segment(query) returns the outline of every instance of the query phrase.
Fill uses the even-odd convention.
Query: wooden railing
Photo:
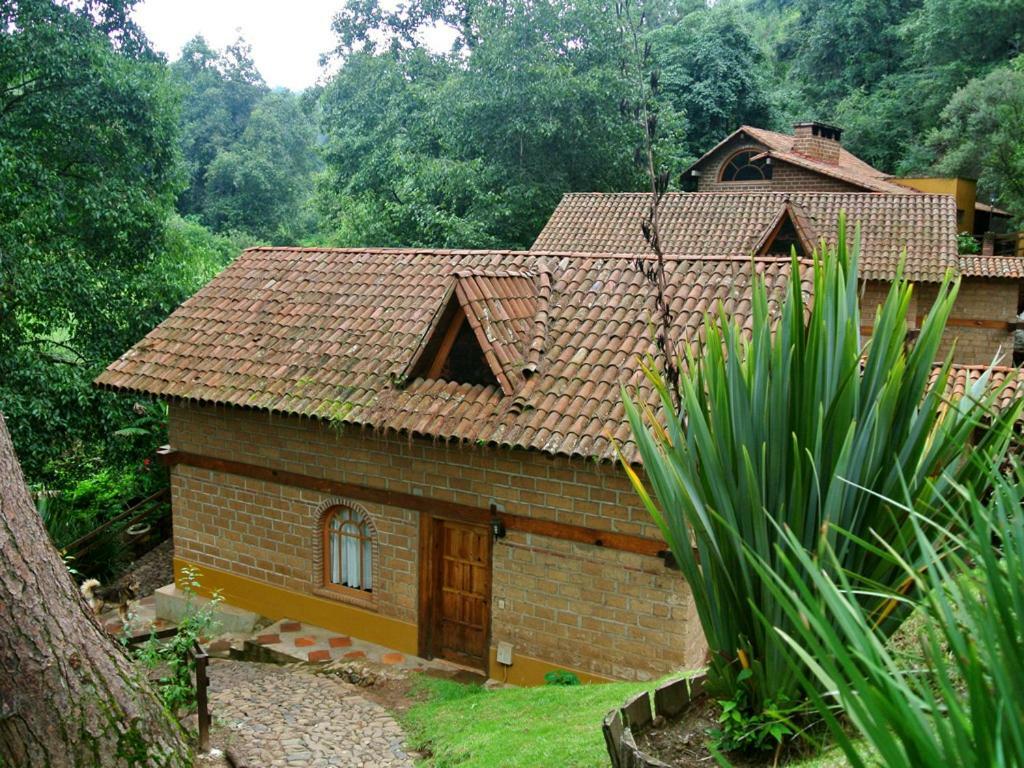
[[[100,535],[114,526],[123,522],[126,528],[138,522],[153,513],[153,503],[169,496],[169,488],[163,488],[129,507],[114,517],[98,526],[64,548],[64,554],[78,558],[97,544],[100,540]],[[169,514],[169,508],[161,515]]]
[[[197,711],[199,748],[201,752],[205,753],[209,751],[209,739],[211,716],[209,709],[208,692],[209,681],[208,674],[208,665],[209,657],[198,641],[194,641],[189,651],[189,655],[194,665],[194,688]],[[159,631],[142,633],[130,636],[126,641],[126,645],[130,647],[139,645],[147,641],[151,638],[164,639],[175,636],[179,630],[173,627]]]

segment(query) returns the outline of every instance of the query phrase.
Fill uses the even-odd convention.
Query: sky
[[[171,60],[178,58],[183,44],[198,34],[203,35],[212,47],[220,49],[231,43],[241,34],[252,47],[253,59],[270,88],[282,87],[298,91],[315,84],[324,75],[319,64],[319,56],[333,48],[334,38],[330,26],[333,16],[343,5],[343,0],[291,0],[272,2],[268,0],[144,0],[135,7],[134,17],[156,49],[162,51]],[[443,49],[451,37],[440,31],[430,31],[424,36],[431,48]]]

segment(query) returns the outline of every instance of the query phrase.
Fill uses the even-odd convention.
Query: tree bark
[[[81,768],[143,766],[191,766],[191,752],[181,727],[165,708],[141,672],[93,618],[59,554],[52,545],[30,497],[3,418],[0,413],[0,764],[3,768],[76,766]]]

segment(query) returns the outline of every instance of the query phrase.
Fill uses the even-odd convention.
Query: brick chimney
[[[838,164],[840,155],[842,129],[819,122],[802,122],[794,125],[794,132],[795,140],[793,146],[793,151],[810,158],[833,165]]]

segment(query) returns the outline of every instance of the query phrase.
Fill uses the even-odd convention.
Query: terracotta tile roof
[[[939,282],[947,269],[957,270],[956,217],[955,199],[947,195],[882,195],[870,193],[670,193],[664,197],[660,211],[664,251],[691,258],[709,255],[748,256],[755,251],[760,238],[788,204],[796,204],[802,213],[803,224],[834,244],[839,213],[845,210],[849,224],[860,223],[862,235],[861,277],[868,279],[893,279],[902,250],[907,249],[906,275],[914,281]],[[649,200],[649,193],[573,193],[565,195],[533,245],[534,249],[649,254],[639,226]]]
[[[1024,279],[1024,258],[1016,256],[1000,256],[960,255],[959,260],[960,272],[966,277],[980,277],[1018,279]]]
[[[99,386],[159,396],[321,418],[420,435],[539,450],[550,454],[613,458],[612,435],[631,451],[619,387],[639,387],[642,397],[651,398],[637,360],[653,350],[649,329],[654,307],[651,291],[630,256],[488,251],[256,249],[247,251],[98,377]],[[751,270],[763,275],[774,297],[789,283],[789,259],[669,259],[670,304],[676,316],[677,342],[702,338],[704,313],[722,301],[729,314],[749,323]],[[474,314],[499,366],[515,389],[511,395],[497,387],[403,378],[436,322],[440,307],[453,296]]]
[[[981,381],[982,377],[987,377],[981,386],[1002,387],[1005,383],[1005,388],[1001,391],[998,403],[999,408],[1006,408],[1017,398],[1024,396],[1024,383],[1020,369],[1006,366],[994,366],[988,374],[989,367],[981,365],[953,365],[951,371],[947,388],[947,398],[957,399],[962,397]],[[933,372],[931,383],[935,384],[940,369],[937,365]]]
[[[873,167],[844,148],[840,148],[838,163],[832,164],[794,151],[795,136],[743,125],[706,153],[684,172],[684,176],[691,170],[697,168],[721,148],[734,139],[744,135],[766,147],[770,156],[777,161],[781,161],[832,177],[869,191],[908,195],[918,194],[917,191],[888,181],[893,177]]]

